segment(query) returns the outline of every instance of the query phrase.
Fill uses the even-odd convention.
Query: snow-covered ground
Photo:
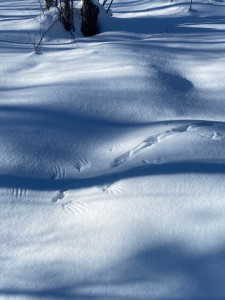
[[[173,0],[114,0],[111,17],[101,12],[98,33],[95,37],[83,38],[79,28],[80,17],[78,9],[74,11],[76,31],[75,42],[58,21],[46,35],[38,54],[33,51],[41,36],[57,18],[52,10],[41,15],[39,0],[0,0],[0,226],[0,299],[216,299],[225,297],[225,121],[225,1],[193,0],[193,10],[189,12],[189,1]],[[81,3],[76,2],[77,9]]]

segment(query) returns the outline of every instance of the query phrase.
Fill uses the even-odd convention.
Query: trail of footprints
[[[223,124],[218,122],[213,122],[201,121],[203,122],[198,122],[190,124],[188,124],[176,127],[156,135],[152,136],[149,137],[135,147],[129,151],[128,151],[115,159],[113,161],[111,164],[111,168],[115,168],[125,163],[145,149],[150,147],[173,136],[184,132],[196,130],[202,127],[212,127],[214,128],[219,127]],[[221,140],[223,137],[222,135],[215,131],[214,132],[210,138],[211,139],[217,141]],[[203,137],[207,138],[208,137],[202,136]]]

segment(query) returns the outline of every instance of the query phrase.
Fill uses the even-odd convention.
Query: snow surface
[[[101,10],[97,36],[84,39],[79,28],[81,19],[78,1],[74,11],[76,32],[74,41],[70,33],[64,31],[53,9],[40,15],[40,4],[38,0],[0,0],[0,204],[1,235],[0,254],[0,299],[216,299],[225,297],[225,151],[225,82],[225,1],[193,0],[193,10],[189,11],[189,1],[141,0],[114,0],[111,17]],[[46,35],[37,55],[34,50],[41,36],[56,20],[56,23]]]

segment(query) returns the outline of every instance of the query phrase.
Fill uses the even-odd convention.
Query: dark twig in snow
[[[34,48],[36,53],[38,53],[40,49],[42,42],[42,41],[44,37],[55,24],[59,19],[56,19],[53,23],[42,35],[37,45],[34,44]]]
[[[105,11],[108,13],[113,2],[113,0],[111,0],[111,1],[107,10]]]

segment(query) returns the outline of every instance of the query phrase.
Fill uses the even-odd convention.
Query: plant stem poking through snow
[[[108,13],[110,9],[113,2],[113,0],[111,0],[111,1],[106,11]],[[103,8],[105,5],[108,1],[109,0],[104,0],[102,4]]]
[[[39,53],[42,43],[44,37],[47,33],[55,24],[58,20],[57,18],[53,23],[42,35],[37,45],[34,43],[34,49],[36,53]]]
[[[111,0],[111,1],[107,10],[105,11],[108,13],[113,2],[113,0]]]

